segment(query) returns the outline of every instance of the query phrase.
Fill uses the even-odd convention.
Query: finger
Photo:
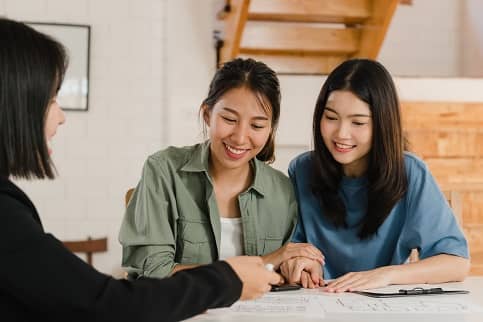
[[[349,278],[349,275],[347,275],[351,273],[349,273],[331,281],[327,284],[327,290],[330,291],[334,291],[345,281]]]
[[[280,264],[280,271],[282,275],[286,278],[289,276],[289,267],[287,262],[284,262],[284,264],[283,262],[281,266]]]
[[[270,274],[269,279],[269,284],[274,285],[278,285],[283,281],[283,277],[277,273],[275,272],[267,272]]]
[[[301,262],[297,262],[292,272],[291,273],[289,280],[290,283],[299,283],[301,279],[301,274],[304,268],[304,267]]]
[[[361,276],[356,274],[354,275],[353,275],[349,278],[342,281],[337,284],[335,288],[336,288],[336,292],[343,292],[347,291],[356,283],[360,282],[361,278]]]
[[[312,279],[309,273],[305,273],[306,277],[307,275],[308,288],[312,289],[315,288],[315,284]]]
[[[307,288],[308,286],[308,279],[307,274],[306,272],[302,272],[301,275],[300,279],[302,287]]]
[[[321,277],[320,279],[320,272],[316,270],[312,270],[310,273],[311,280],[316,284],[319,285],[320,281]]]
[[[317,248],[311,244],[307,243],[302,243],[304,244],[300,244],[297,248],[297,251],[301,252],[303,251],[305,255],[313,258],[323,259],[325,258],[321,251]]]

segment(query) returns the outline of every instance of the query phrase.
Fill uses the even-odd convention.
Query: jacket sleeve
[[[149,157],[144,166],[141,179],[136,188],[126,210],[119,234],[119,240],[123,247],[122,264],[131,277],[141,276],[163,278],[169,275],[177,263],[175,261],[177,230],[177,218],[176,207],[170,197],[173,193],[169,183],[169,173],[164,168],[162,163],[157,158]]]
[[[34,313],[40,320],[59,321],[174,321],[184,319],[214,307],[228,306],[238,299],[241,293],[242,284],[236,274],[226,262],[218,262],[214,264],[180,272],[169,278],[161,279],[117,280],[98,272],[64,248],[63,244],[51,235],[44,232],[39,224],[33,220],[32,211],[17,200],[0,198],[0,213],[3,223],[0,227],[0,249],[3,259],[0,268],[0,293],[19,304],[19,307]]]

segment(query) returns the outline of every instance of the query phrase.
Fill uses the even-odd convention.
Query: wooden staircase
[[[224,20],[223,41],[218,57],[220,64],[238,57],[250,57],[263,61],[279,73],[290,74],[327,74],[341,62],[352,57],[376,58],[382,45],[386,33],[396,8],[400,0],[231,0],[227,0],[224,10],[217,16]]]

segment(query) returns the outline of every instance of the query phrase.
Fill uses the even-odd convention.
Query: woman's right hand
[[[319,287],[324,285],[323,274],[322,266],[320,262],[304,257],[296,257],[283,262],[280,266],[281,273],[288,283],[296,283],[300,284],[305,288],[310,288]]]
[[[283,278],[278,274],[265,268],[263,260],[257,256],[238,256],[236,257],[232,257],[225,260],[234,270],[236,272],[243,284],[242,292],[240,300],[248,300],[260,297],[271,289],[271,285],[275,285],[283,283]]]
[[[274,265],[274,269],[277,271],[281,263],[293,258],[300,257],[305,257],[317,261],[323,265],[325,260],[324,256],[320,250],[313,245],[309,243],[294,243],[290,242],[273,252],[269,254],[262,256],[265,263],[270,263]]]

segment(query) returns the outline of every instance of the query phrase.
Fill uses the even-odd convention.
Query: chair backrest
[[[125,195],[125,204],[126,208],[129,202],[132,197],[132,195],[135,189],[133,188],[129,188],[131,189],[128,189]]]
[[[89,236],[86,240],[68,241],[63,241],[64,246],[74,253],[85,253],[87,258],[87,263],[92,266],[92,257],[93,253],[103,252],[107,252],[107,239],[106,237],[98,239],[93,239]]]

